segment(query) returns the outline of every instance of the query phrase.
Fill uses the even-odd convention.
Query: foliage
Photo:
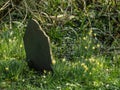
[[[119,71],[120,65],[120,57],[119,53],[120,49],[119,42],[120,44],[120,30],[119,32],[120,24],[119,26],[120,21],[119,19],[120,15],[119,10],[120,12],[120,2],[116,0],[112,0],[108,2],[107,0],[48,0],[28,0],[30,1],[23,0],[20,6],[12,14],[11,12],[9,16],[4,18],[1,22],[0,29],[0,77],[0,89],[6,89],[11,90],[15,89],[26,90],[47,90],[45,89],[52,90],[88,90],[86,89],[95,90],[120,90],[120,75],[119,77],[120,69]],[[38,75],[37,72],[29,69],[25,60],[25,53],[23,43],[23,36],[27,22],[29,18],[34,18],[38,20],[41,26],[49,36],[51,40],[51,46],[54,57],[57,63],[53,65],[54,74],[49,73],[41,75]]]

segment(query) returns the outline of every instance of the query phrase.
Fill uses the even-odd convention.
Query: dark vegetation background
[[[29,89],[42,89],[42,90],[46,89],[71,90],[86,89],[119,90],[120,86],[119,66],[120,62],[120,4],[120,0],[1,0],[0,3],[0,46],[0,88],[3,89],[9,88],[8,89],[16,88],[28,90]],[[54,58],[56,60],[56,64],[53,66],[55,73],[52,77],[49,73],[49,75],[38,76],[34,71],[30,71],[25,61],[25,55],[23,43],[22,39],[25,31],[28,20],[32,18],[38,20],[43,30],[47,33],[50,38],[51,42],[51,46]]]

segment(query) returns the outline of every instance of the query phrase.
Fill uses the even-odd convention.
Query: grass
[[[85,0],[88,2],[76,0],[67,1],[61,0],[54,0],[46,1],[48,0],[35,1],[31,0],[27,2],[24,0],[20,7],[19,6],[15,13],[11,13],[12,21],[9,21],[7,16],[1,23],[0,28],[0,89],[3,90],[62,90],[120,90],[120,75],[119,77],[120,69],[120,57],[119,53],[120,49],[119,42],[120,44],[119,37],[120,39],[119,32],[120,27],[119,22],[120,13],[119,15],[120,5],[119,0],[116,5],[115,2],[117,0],[111,0],[110,2],[106,2],[102,0],[92,2]],[[26,25],[27,25],[27,20],[32,17],[37,19],[42,27],[49,36],[51,40],[51,46],[54,57],[57,63],[53,65],[54,74],[48,73],[49,74],[38,75],[36,71],[29,69],[27,64],[25,61],[25,54],[23,42],[23,37]],[[59,17],[61,18],[54,18]],[[69,18],[72,17],[72,19]]]

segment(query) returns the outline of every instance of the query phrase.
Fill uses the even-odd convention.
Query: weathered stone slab
[[[49,71],[53,71],[51,66],[52,64],[52,54],[50,48],[50,42],[49,38],[44,31],[40,28],[39,23],[35,20],[33,19],[29,21],[26,29],[24,37],[23,36],[25,50],[26,54],[26,59],[30,68],[32,68],[36,70],[40,73],[42,73],[45,71],[43,70]]]

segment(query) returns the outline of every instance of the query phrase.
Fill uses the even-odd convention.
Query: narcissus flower
[[[9,68],[7,67],[4,69],[7,71],[9,71]]]

